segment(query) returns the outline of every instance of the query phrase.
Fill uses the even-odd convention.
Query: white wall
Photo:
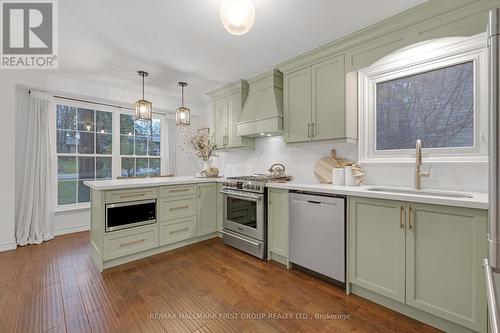
[[[83,82],[60,77],[53,73],[39,71],[3,70],[0,77],[0,99],[2,103],[0,109],[3,122],[3,129],[0,133],[0,139],[3,144],[4,160],[13,162],[0,164],[0,213],[2,217],[0,221],[0,251],[15,248],[15,192],[20,189],[15,186],[22,176],[17,172],[16,163],[22,163],[24,130],[22,117],[16,117],[16,107],[20,107],[18,95],[27,87],[53,92],[63,96],[70,96],[117,104],[130,105],[137,99],[139,92],[122,90],[111,87]],[[68,212],[59,212],[55,215],[53,224],[56,234],[85,230],[89,228],[90,222],[90,213],[88,209]],[[193,174],[198,168],[194,166],[189,157],[179,151],[177,165],[178,174],[182,175]],[[207,110],[206,105],[190,105],[193,112],[192,123],[196,126],[202,126],[208,123]],[[153,101],[156,109],[175,110],[179,101],[166,99],[161,96],[150,96],[149,99]],[[178,132],[178,143],[182,141]]]
[[[284,163],[288,174],[293,176],[297,182],[317,182],[313,173],[314,163],[323,156],[329,156],[332,148],[336,149],[338,155],[353,161],[358,161],[358,147],[354,144],[336,144],[330,141],[324,141],[308,143],[285,144],[282,137],[256,138],[255,150],[233,150],[219,154],[215,163],[223,171],[225,176],[249,175],[255,173],[266,173],[270,165],[274,163]],[[461,191],[487,192],[487,163],[454,163],[438,164],[432,164],[432,174],[430,178],[423,178],[422,183],[424,188],[446,189]],[[401,186],[413,186],[414,163],[401,164],[363,165],[368,174],[363,184]],[[425,162],[424,156],[424,169],[430,167]]]

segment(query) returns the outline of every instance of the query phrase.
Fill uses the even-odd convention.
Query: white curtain
[[[53,238],[51,222],[55,189],[54,188],[54,143],[52,129],[55,122],[55,116],[52,110],[52,95],[32,90],[29,96],[29,103],[25,103],[18,111],[24,113],[25,143],[23,147],[15,147],[25,153],[22,165],[16,165],[23,178],[19,185],[16,208],[16,241],[18,245],[37,244]]]
[[[177,175],[176,159],[177,139],[177,127],[175,121],[171,119],[167,119],[166,124],[167,124],[166,129],[167,144],[166,155],[167,164],[166,167],[166,173],[169,174]]]

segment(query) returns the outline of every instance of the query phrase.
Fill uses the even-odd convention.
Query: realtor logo
[[[0,16],[2,19],[1,29],[2,47],[0,68],[7,69],[53,69],[57,68],[57,4],[56,0],[34,0],[28,1],[0,0]]]

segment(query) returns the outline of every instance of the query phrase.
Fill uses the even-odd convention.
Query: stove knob
[[[260,185],[256,185],[255,189],[258,190],[262,189],[261,188]]]
[[[251,189],[255,190],[253,189],[255,189],[255,185],[252,184],[251,187]]]

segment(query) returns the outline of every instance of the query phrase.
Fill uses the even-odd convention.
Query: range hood
[[[237,135],[250,137],[273,136],[282,135],[283,131],[283,77],[282,73],[276,70],[272,70],[248,81],[249,83],[249,94],[245,102],[241,115],[237,124]]]

